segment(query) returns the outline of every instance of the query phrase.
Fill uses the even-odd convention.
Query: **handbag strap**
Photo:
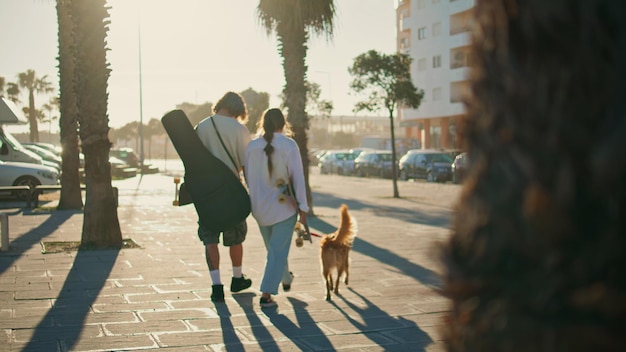
[[[237,165],[226,147],[224,143],[214,120],[214,116],[210,118],[212,119],[211,120],[215,130],[220,141],[229,158],[233,164],[235,168],[235,170],[239,170],[238,169]]]

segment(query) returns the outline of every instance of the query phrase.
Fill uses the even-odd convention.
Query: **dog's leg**
[[[332,291],[332,276],[328,267],[324,262],[323,265],[323,274],[325,282],[326,290],[326,300],[329,301],[331,300],[331,296],[330,292]]]
[[[348,285],[349,273],[349,259],[348,255],[346,255],[344,264],[345,272],[345,277],[344,282],[347,286]]]
[[[335,285],[334,290],[335,294],[339,294],[339,285],[341,278],[344,273],[344,269],[343,265],[339,265],[337,268],[337,276]]]
[[[331,299],[331,292],[333,288],[332,287],[332,278],[327,278],[326,281],[326,301],[330,301]]]

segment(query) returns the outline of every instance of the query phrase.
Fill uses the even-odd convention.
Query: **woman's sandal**
[[[273,297],[267,298],[261,297],[260,300],[260,306],[263,308],[277,307],[277,303],[276,301],[271,298]]]
[[[289,273],[291,277],[291,282],[289,284],[284,283],[284,282],[282,283],[283,291],[286,292],[290,291],[291,289],[291,283],[292,281],[293,283],[294,276],[292,272],[289,272]]]

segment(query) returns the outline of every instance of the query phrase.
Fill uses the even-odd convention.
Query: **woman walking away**
[[[293,277],[289,271],[287,261],[294,228],[299,213],[301,223],[306,224],[306,214],[309,209],[306,197],[303,167],[299,149],[295,141],[287,136],[290,131],[283,114],[279,109],[273,108],[265,112],[260,123],[259,136],[250,142],[246,150],[244,162],[244,171],[251,198],[252,214],[259,226],[267,251],[266,265],[260,288],[261,292],[260,306],[264,308],[278,306],[271,296],[277,294],[279,285],[282,281],[284,287],[290,287]],[[285,194],[285,189],[294,189],[295,197]]]

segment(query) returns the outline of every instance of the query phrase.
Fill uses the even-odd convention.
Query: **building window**
[[[426,58],[420,58],[418,61],[418,71],[423,71],[427,69],[427,62]]]
[[[432,29],[432,34],[434,38],[434,36],[438,36],[441,34],[442,30],[442,26],[441,22],[436,22],[438,23],[433,24]]]
[[[421,40],[426,38],[426,32],[427,28],[425,27],[420,27],[417,32],[418,38],[418,40]]]
[[[441,55],[435,55],[437,56],[433,56],[433,68],[436,68],[441,67]]]
[[[435,88],[434,88],[432,93],[434,102],[435,101],[437,101],[441,100],[442,96],[442,91],[441,87],[437,87]]]
[[[437,101],[441,100],[442,96],[442,88],[440,87],[438,87],[433,89],[433,101]]]

